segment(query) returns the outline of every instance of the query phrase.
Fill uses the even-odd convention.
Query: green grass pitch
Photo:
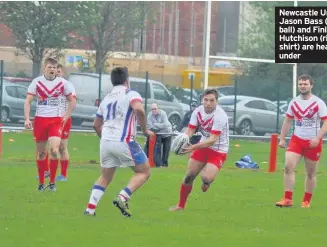
[[[0,162],[0,247],[35,247],[39,246],[54,247],[99,247],[107,246],[142,247],[187,247],[214,246],[232,247],[236,246],[265,247],[285,246],[290,247],[327,246],[327,213],[326,206],[327,200],[326,155],[323,154],[319,167],[318,186],[312,200],[312,206],[309,210],[300,208],[304,187],[304,175],[303,162],[298,169],[293,208],[276,208],[273,204],[283,196],[282,172],[284,157],[284,150],[278,150],[278,168],[276,173],[268,173],[269,143],[260,142],[232,141],[228,160],[215,182],[206,193],[202,193],[200,179],[196,180],[185,210],[181,212],[169,212],[168,208],[177,202],[180,184],[185,172],[187,164],[186,157],[170,155],[170,168],[152,169],[152,176],[146,185],[132,196],[130,207],[133,214],[132,218],[124,218],[112,204],[112,200],[125,185],[132,174],[131,169],[119,169],[98,206],[96,217],[85,217],[83,212],[88,202],[90,191],[95,180],[99,175],[98,153],[99,139],[93,134],[73,133],[70,140],[69,147],[72,162],[69,168],[69,182],[57,182],[57,193],[37,192],[35,157],[35,148],[31,133],[11,133],[3,133],[3,156]],[[235,161],[246,154],[251,154],[254,161],[259,162],[260,171],[235,169]]]

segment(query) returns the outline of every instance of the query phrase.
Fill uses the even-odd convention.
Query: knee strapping
[[[38,153],[39,160],[40,159],[42,160],[45,159],[46,155],[46,152],[42,152]]]
[[[63,156],[68,153],[68,152],[67,148],[63,147],[59,147],[59,152],[61,156]]]
[[[310,174],[306,174],[306,178],[310,180],[314,179],[316,176],[314,173],[308,173]]]
[[[195,177],[194,175],[187,175],[184,180],[184,183],[187,184],[192,183],[194,181]]]
[[[292,174],[290,173],[294,172],[294,170],[289,168],[289,167],[286,166],[284,170],[284,173],[287,174]]]
[[[51,158],[56,159],[58,158],[58,150],[52,149],[50,149]]]

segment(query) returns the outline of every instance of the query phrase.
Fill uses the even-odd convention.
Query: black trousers
[[[172,137],[170,136],[166,137],[161,137],[162,150],[162,165],[168,167],[168,162],[169,154],[171,146],[171,143]]]

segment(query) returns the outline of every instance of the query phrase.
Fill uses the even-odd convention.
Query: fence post
[[[190,77],[190,82],[191,86],[190,84],[191,88],[190,86],[191,91],[190,102],[190,109],[191,111],[191,106],[193,99],[193,95],[194,81],[194,77],[193,73]]]
[[[277,81],[277,100],[278,98],[277,103],[277,114],[276,129],[276,133],[279,133],[279,124],[280,108],[280,83],[281,82]]]
[[[0,65],[0,125],[2,122],[2,105],[3,89],[3,82],[4,66],[4,60],[1,60]]]
[[[149,73],[150,72],[146,71],[146,76],[145,80],[146,78],[145,89],[145,111],[147,117],[148,112],[147,114],[147,109],[148,95],[148,83]]]
[[[236,114],[237,108],[236,110],[237,100],[237,94],[238,92],[237,88],[238,84],[237,82],[237,78],[235,78],[234,83],[234,107],[233,122],[233,135],[237,134],[236,133]]]
[[[148,151],[149,163],[151,168],[156,167],[154,156],[155,152],[156,140],[156,134],[153,134],[155,135],[149,137],[149,146]]]
[[[98,96],[98,100],[100,106],[101,98],[101,93],[102,89],[101,91],[102,87],[102,70],[100,67],[99,72],[99,81]]]
[[[2,152],[3,148],[3,144],[2,129],[3,125],[0,121],[0,161],[2,158]]]
[[[270,150],[269,167],[269,172],[274,172],[276,171],[277,157],[278,138],[278,135],[276,134],[272,134],[271,137]]]

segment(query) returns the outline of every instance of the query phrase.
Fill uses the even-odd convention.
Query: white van
[[[175,97],[161,82],[152,80],[148,80],[147,109],[147,114],[150,110],[150,105],[153,103],[157,103],[159,107],[167,113],[169,121],[172,123],[174,129],[179,126],[184,115],[184,111],[183,108]],[[100,103],[98,101],[99,87],[99,75],[90,73],[71,73],[69,79],[70,82],[72,82],[76,90],[78,97],[78,103],[87,105],[92,106],[96,106]],[[131,90],[132,89],[140,93],[140,94],[145,100],[146,90],[145,86],[146,84],[146,79],[133,77],[129,77]],[[103,74],[101,77],[101,99],[106,96],[113,87],[110,78],[110,74]]]

